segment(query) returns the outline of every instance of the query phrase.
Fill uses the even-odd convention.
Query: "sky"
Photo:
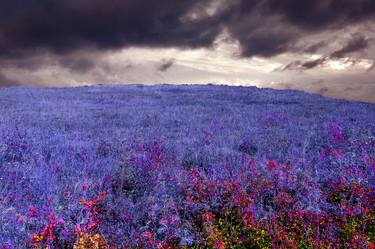
[[[0,87],[21,86],[50,87],[61,87],[121,83],[136,83],[153,84],[164,83],[183,84],[206,83],[266,87],[281,89],[298,89],[331,97],[370,102],[375,103],[375,0],[370,0],[0,0]]]

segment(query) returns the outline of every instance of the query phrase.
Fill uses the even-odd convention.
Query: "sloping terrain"
[[[213,246],[223,240],[227,245],[234,242],[218,238],[213,242],[202,235],[207,232],[203,222],[197,227],[190,217],[199,214],[221,210],[222,193],[219,186],[237,183],[239,189],[247,193],[251,203],[240,208],[251,212],[254,221],[265,219],[280,211],[276,199],[282,188],[293,200],[293,209],[308,211],[315,215],[337,215],[332,211],[338,208],[328,196],[335,188],[340,202],[351,200],[350,208],[355,209],[358,203],[369,208],[373,203],[375,152],[375,104],[329,99],[318,95],[289,90],[260,89],[253,87],[203,86],[173,86],[169,85],[147,86],[137,85],[119,86],[115,85],[57,89],[7,88],[0,91],[0,248],[23,248],[31,244],[50,245],[59,248],[73,244],[77,234],[95,231],[103,235],[108,241],[121,245],[142,242],[147,249],[172,240],[175,247],[203,243]],[[196,189],[199,183],[208,186],[211,182],[215,191],[210,201],[195,200],[191,195],[200,191]],[[355,190],[365,192],[358,199],[351,191],[350,186],[356,186]],[[369,232],[362,230],[363,241],[369,241]],[[187,209],[196,210],[196,214],[184,213]],[[261,187],[255,194],[247,189]],[[351,243],[352,237],[348,238],[344,243]],[[260,180],[253,183],[247,178]],[[339,229],[332,236],[340,234]]]

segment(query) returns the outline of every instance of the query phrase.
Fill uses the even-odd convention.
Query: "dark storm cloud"
[[[301,67],[305,70],[314,68],[320,65],[326,61],[326,58],[320,58],[318,59],[309,61],[302,63]]]
[[[299,39],[307,34],[317,33],[322,31],[335,30],[358,23],[365,20],[373,20],[375,16],[375,1],[371,0],[270,0],[261,1],[238,0],[231,7],[224,16],[226,25],[230,33],[240,42],[243,56],[253,56],[255,55],[269,57],[285,52],[304,52],[295,44]],[[312,47],[308,50],[315,51],[325,45],[324,42]]]
[[[110,0],[106,1],[98,0],[9,0],[1,4],[0,17],[0,45],[1,55],[21,55],[20,51],[26,51],[30,52],[37,48],[46,48],[56,53],[64,53],[70,50],[91,48],[106,49],[117,49],[126,46],[183,47],[194,47],[209,46],[217,35],[220,27],[213,25],[214,20],[210,18],[205,18],[198,20],[184,21],[180,19],[187,14],[197,4],[204,5],[207,0],[194,0],[186,1],[164,0],[159,1],[139,0]]]
[[[374,17],[375,9],[375,2],[372,0],[303,0],[305,1],[297,0],[268,0],[268,10],[273,13],[279,13],[284,16],[289,23],[294,24],[304,29],[313,30],[318,30],[330,28],[338,28],[338,27],[354,23],[365,19]]]
[[[275,70],[281,72],[289,70],[296,70],[301,72],[307,70],[317,67],[323,64],[329,58],[325,57],[323,57],[316,59],[303,62],[299,60],[293,61],[285,66]]]
[[[168,69],[172,67],[175,62],[175,59],[173,58],[169,58],[171,59],[163,59],[160,64],[157,68],[159,71],[164,72],[168,70]]]
[[[162,0],[158,1],[140,0],[110,0],[106,1],[98,0],[9,0],[1,2],[0,17],[0,56],[22,56],[43,47],[57,53],[64,53],[71,50],[92,48],[99,49],[116,49],[128,46],[170,47],[192,48],[199,47],[209,47],[224,27],[240,42],[243,56],[252,56],[256,55],[268,57],[295,49],[294,44],[305,32],[315,32],[328,29],[337,29],[373,17],[375,13],[375,1],[370,0],[235,0],[227,2],[219,8],[216,14],[210,16],[204,10],[211,3],[218,0]],[[188,18],[193,11],[201,15],[196,18]],[[318,47],[311,46],[309,51],[313,51],[324,44],[317,44]]]
[[[203,17],[198,20],[185,18],[194,8],[203,8],[210,0],[192,0],[186,1],[164,0],[157,1],[141,0],[110,0],[106,1],[98,0],[6,0],[1,2],[0,13],[0,73],[7,69],[12,68],[34,71],[52,64],[65,68],[71,71],[84,73],[96,67],[106,68],[99,61],[100,57],[94,58],[86,55],[91,53],[109,52],[128,47],[173,47],[186,48],[209,47],[221,30],[215,18]]]

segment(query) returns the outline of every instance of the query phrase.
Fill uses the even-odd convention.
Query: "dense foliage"
[[[375,106],[371,104],[334,100],[297,91],[279,91],[267,89],[215,86],[105,86],[59,89],[8,88],[0,90],[0,248],[219,248],[375,248],[374,178],[375,174]]]

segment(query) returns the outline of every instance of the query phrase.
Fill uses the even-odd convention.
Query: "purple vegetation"
[[[177,248],[184,247],[230,248],[235,244],[242,248],[374,248],[375,114],[375,105],[371,104],[331,99],[298,91],[219,86],[176,86],[164,85],[152,86],[130,85],[51,89],[11,88],[0,91],[0,248],[23,248],[49,245],[50,248],[71,248],[80,233],[100,233],[109,244],[121,248]],[[228,235],[228,226],[236,229]]]

